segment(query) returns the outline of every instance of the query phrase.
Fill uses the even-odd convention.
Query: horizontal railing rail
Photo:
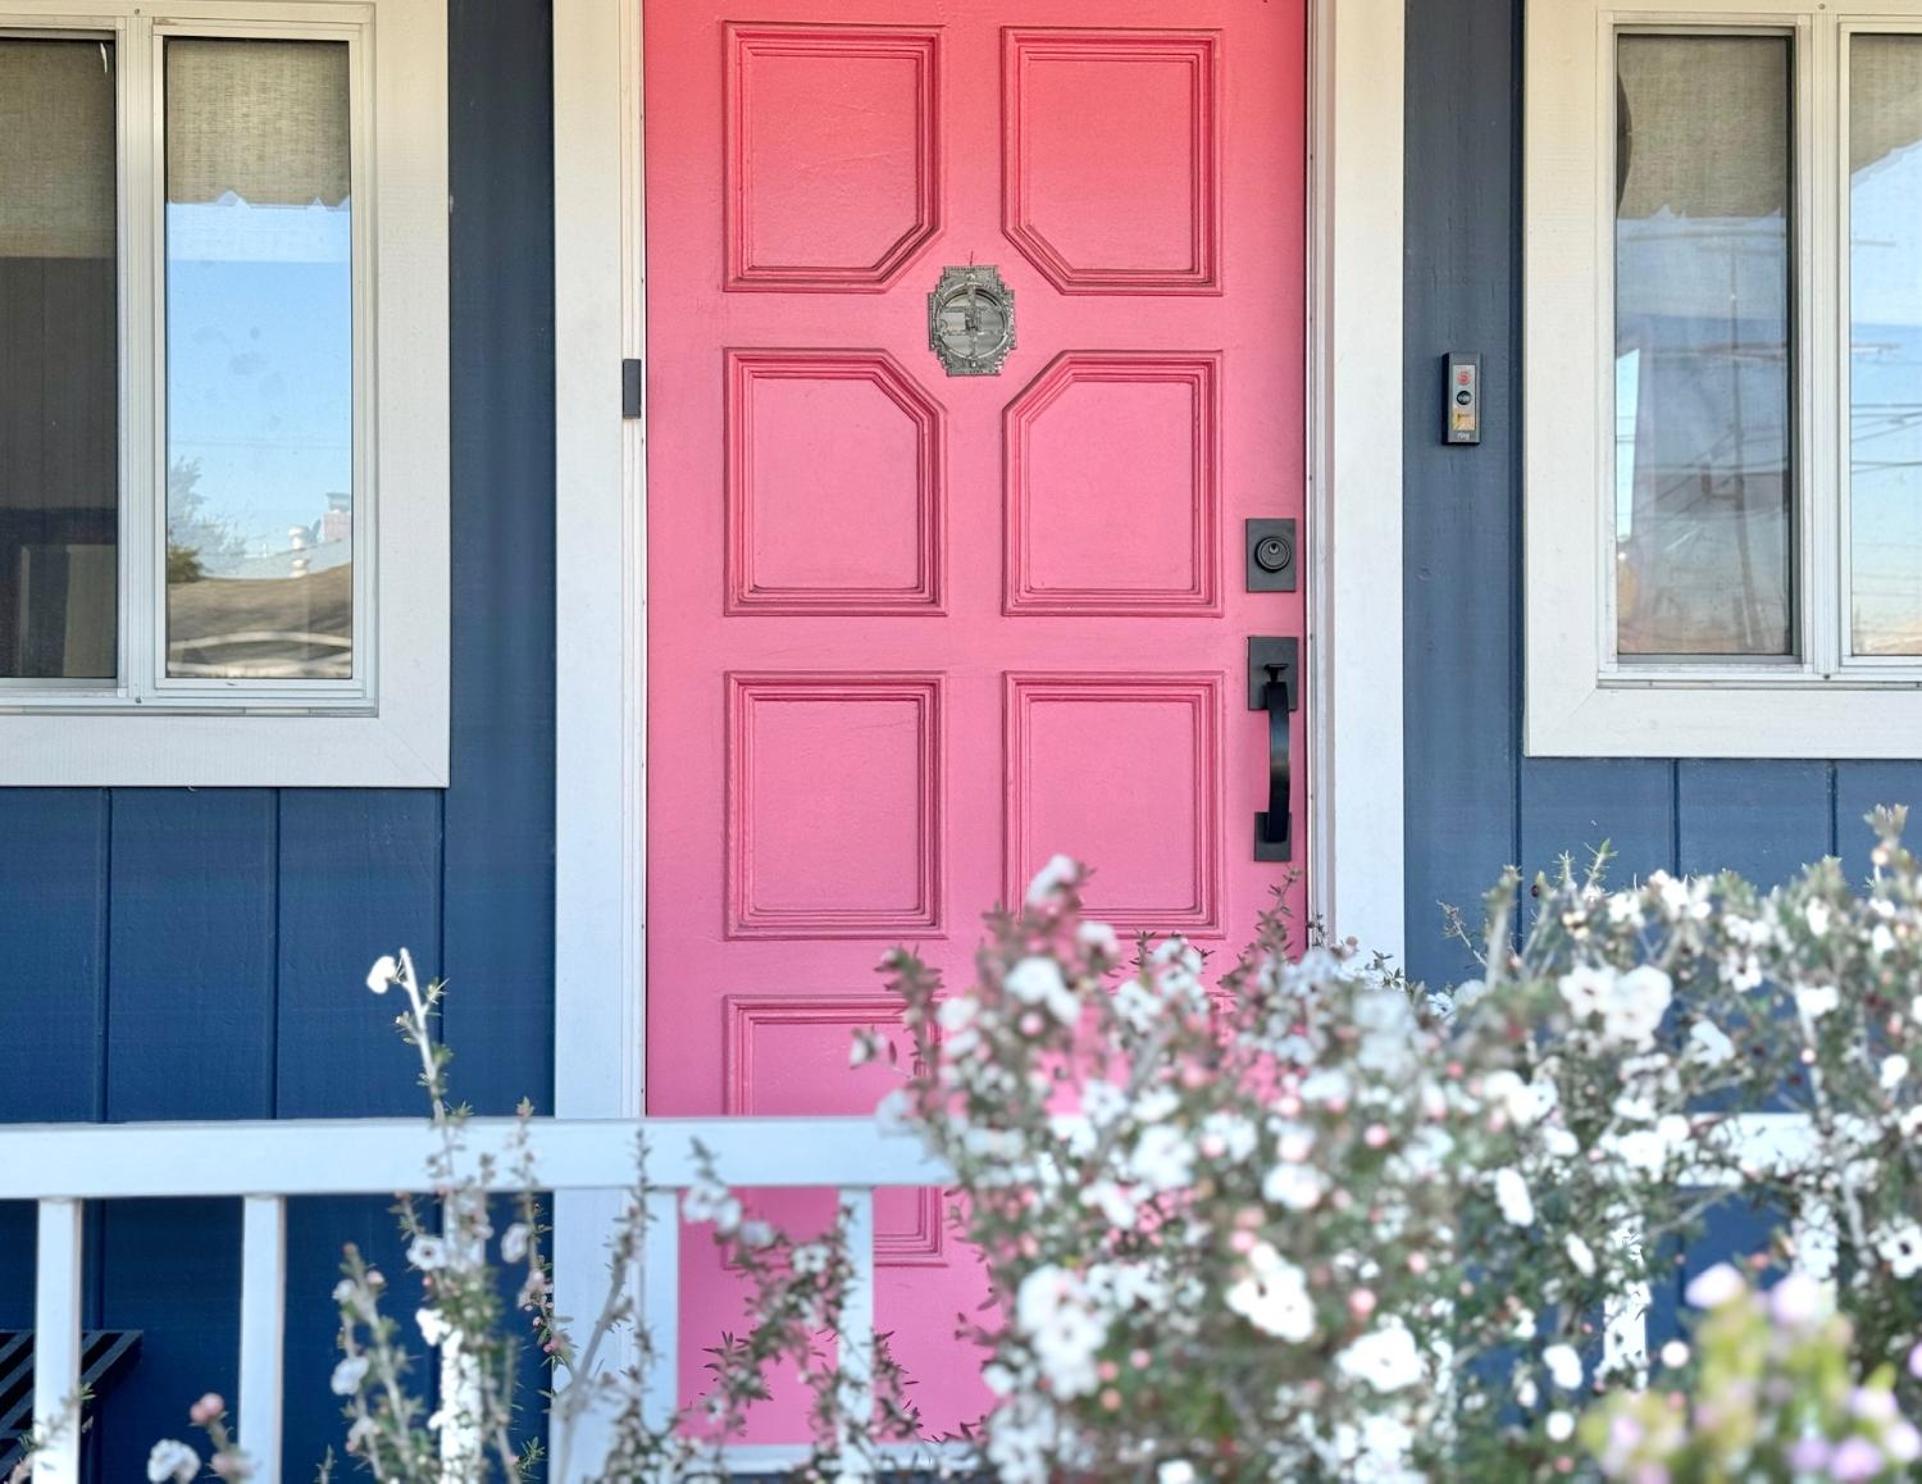
[[[81,1213],[87,1201],[144,1198],[231,1197],[243,1202],[236,1439],[255,1465],[254,1484],[279,1484],[283,1430],[287,1199],[319,1195],[383,1195],[434,1188],[429,1162],[445,1152],[444,1133],[425,1120],[370,1120],[0,1126],[0,1201],[33,1201],[38,1207],[35,1301],[34,1484],[78,1484],[80,1473],[79,1397],[84,1274]],[[844,1372],[858,1384],[871,1374],[874,1338],[874,1193],[877,1189],[947,1184],[950,1174],[911,1134],[850,1117],[625,1120],[474,1119],[462,1127],[452,1182],[508,1192],[532,1187],[555,1195],[636,1189],[644,1146],[649,1218],[637,1284],[640,1313],[654,1340],[641,1386],[647,1420],[665,1425],[677,1405],[680,1256],[679,1194],[702,1179],[705,1161],[724,1184],[739,1188],[818,1188],[836,1191],[846,1212],[854,1276],[837,1335]],[[592,1476],[585,1454],[569,1475]]]

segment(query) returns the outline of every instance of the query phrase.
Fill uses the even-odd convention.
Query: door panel
[[[1246,591],[1243,521],[1303,515],[1305,17],[1301,0],[765,0],[650,0],[646,7],[649,510],[648,1107],[655,1114],[867,1112],[889,1082],[885,1070],[847,1067],[851,1031],[899,1021],[873,970],[884,948],[903,941],[964,983],[983,913],[1059,851],[1092,864],[1091,906],[1125,931],[1182,931],[1227,960],[1291,868],[1254,859],[1254,815],[1268,806],[1268,722],[1249,706],[1248,637],[1303,633],[1299,594]],[[943,1230],[937,1193],[901,1191],[880,1200],[879,1305],[934,1434],[976,1416],[986,1398],[953,1329],[979,1292],[967,1250]],[[1014,295],[1015,345],[998,375],[949,376],[929,347],[929,295],[946,266],[993,266]],[[741,1318],[699,1235],[689,1246],[682,1400],[700,1395],[704,1344]],[[760,1204],[793,1223],[826,1221],[831,1203],[806,1194]],[[783,1392],[761,1436],[799,1437],[800,1399]]]

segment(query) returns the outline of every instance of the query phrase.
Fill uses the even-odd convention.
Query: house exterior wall
[[[1824,854],[1837,854],[1854,875],[1866,873],[1872,837],[1862,818],[1877,804],[1922,802],[1922,762],[1529,759],[1522,753],[1521,162],[1523,0],[1410,0],[1407,8],[1405,561],[1406,855],[1407,958],[1413,974],[1436,983],[1472,972],[1465,949],[1443,939],[1440,903],[1455,905],[1477,918],[1481,895],[1510,862],[1529,872],[1551,868],[1560,853],[1610,842],[1617,881],[1662,868],[1691,874],[1731,868],[1770,885]],[[1479,448],[1441,444],[1442,358],[1450,350],[1484,354],[1485,433]],[[1688,1259],[1688,1271],[1760,1238],[1759,1218],[1732,1202]],[[1659,1295],[1652,1333],[1673,1320],[1675,1294]]]
[[[1522,755],[1522,547],[1520,303],[1521,0],[1410,0],[1407,11],[1405,556],[1407,751],[1406,755],[1407,951],[1412,971],[1434,981],[1463,973],[1466,956],[1441,938],[1439,902],[1477,912],[1481,894],[1509,862],[1531,872],[1551,866],[1559,853],[1609,841],[1618,853],[1617,879],[1662,868],[1690,873],[1732,868],[1769,884],[1828,852],[1865,872],[1871,835],[1861,818],[1876,804],[1922,801],[1922,762],[1529,759]],[[1484,353],[1485,434],[1479,448],[1441,444],[1442,358],[1450,350]]]
[[[444,1022],[458,1094],[483,1112],[509,1112],[522,1095],[551,1110],[554,510],[550,5],[544,0],[450,0],[452,480],[452,786],[444,792],[309,790],[0,790],[0,1121],[394,1115],[420,1107],[413,1069],[387,1014],[360,986],[372,957],[401,943],[452,985]],[[151,1441],[183,1432],[186,1406],[208,1388],[233,1396],[240,1222],[237,1202],[118,1206],[91,1221],[92,1324],[145,1330],[143,1361],[107,1398],[94,1450],[101,1478],[140,1478]],[[342,1240],[381,1254],[393,1249],[387,1202],[303,1202],[291,1219],[289,1477],[308,1477],[340,1425],[325,1380],[333,1361],[335,1317],[329,1297]],[[29,1210],[0,1209],[0,1329],[30,1324],[32,1220]]]

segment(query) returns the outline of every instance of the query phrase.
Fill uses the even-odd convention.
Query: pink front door
[[[1056,851],[1092,865],[1091,905],[1121,930],[1179,931],[1230,960],[1290,867],[1256,857],[1256,814],[1269,804],[1269,720],[1250,705],[1249,638],[1303,634],[1300,592],[1250,591],[1244,521],[1303,516],[1305,28],[1303,0],[648,0],[645,18],[649,443],[647,1100],[652,1114],[867,1113],[888,1084],[885,1071],[848,1069],[850,1033],[895,1018],[873,969],[886,946],[905,942],[964,983],[984,910],[1010,899]],[[953,1344],[954,1315],[977,1295],[934,1193],[902,1192],[881,1200],[878,1304],[935,1433],[979,1412],[972,1358]],[[972,266],[1012,291],[1013,346],[998,374],[950,375],[930,346],[930,297],[947,269]],[[713,1265],[689,1265],[683,1399],[700,1394],[703,1343],[739,1318]],[[993,349],[1000,311],[962,290],[941,321],[961,353]],[[1304,860],[1301,714],[1292,722],[1294,860]]]

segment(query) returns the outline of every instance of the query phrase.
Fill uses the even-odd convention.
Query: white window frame
[[[0,35],[100,36],[117,46],[120,482],[119,676],[112,682],[0,680],[0,785],[445,787],[449,780],[449,398],[446,11],[444,0],[186,0],[156,16],[146,0],[0,0]],[[352,119],[354,679],[346,681],[184,680],[166,677],[161,606],[165,544],[164,261],[161,233],[161,50],[168,38],[186,36],[332,40],[348,45]]]
[[[1843,39],[1851,33],[1922,30],[1922,0],[1884,0],[1868,9],[1833,8],[1816,0],[1699,0],[1620,7],[1597,0],[1530,0],[1527,11],[1524,187],[1525,259],[1525,741],[1536,756],[1910,758],[1922,751],[1922,659],[1853,658],[1847,654],[1847,388],[1849,170]],[[1791,660],[1622,663],[1616,659],[1613,571],[1615,37],[1622,31],[1746,30],[1786,33],[1793,40],[1795,218],[1793,230],[1796,489],[1794,577],[1798,656]]]

